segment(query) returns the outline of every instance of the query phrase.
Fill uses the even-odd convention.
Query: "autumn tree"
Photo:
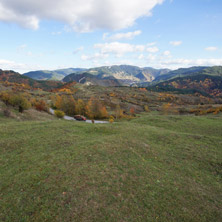
[[[7,105],[9,104],[10,94],[7,92],[2,92],[0,95],[1,100]]]
[[[40,101],[36,101],[34,105],[36,109],[36,110],[41,111],[48,111],[48,108],[46,102],[43,100],[38,100]]]
[[[86,105],[82,99],[78,99],[76,105],[76,113],[80,115],[86,115]]]
[[[87,107],[87,111],[86,113],[88,117],[92,119],[97,119],[95,118],[99,119],[106,118],[108,117],[108,114],[105,106],[103,106],[99,100],[93,97],[92,96],[88,102]]]
[[[135,109],[136,108],[132,107],[130,109],[130,114],[133,116],[135,116]]]
[[[101,111],[101,118],[105,119],[106,118],[108,117],[108,113],[106,107],[104,106],[102,106]]]
[[[122,118],[124,115],[123,116],[123,111],[120,106],[119,103],[116,107],[115,113],[116,119]]]
[[[58,109],[62,108],[61,107],[62,101],[62,97],[60,95],[56,95],[55,103],[54,106]]]
[[[114,122],[114,118],[115,117],[111,116],[109,118],[109,123],[113,123]]]
[[[72,116],[76,114],[76,102],[73,97],[72,95],[64,95],[61,97],[60,110],[61,110],[67,114],[68,115]]]
[[[10,97],[9,103],[14,106],[18,107],[20,113],[21,111],[21,113],[25,110],[29,108],[30,108],[31,105],[29,101],[22,95],[14,95]]]
[[[162,110],[165,115],[168,115],[169,112],[172,107],[172,104],[168,103],[167,104],[163,104],[162,106]]]
[[[149,105],[144,105],[144,111],[146,112],[150,112],[150,110],[148,106]]]

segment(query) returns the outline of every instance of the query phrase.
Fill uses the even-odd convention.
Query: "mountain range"
[[[23,84],[27,85],[33,88],[39,88],[45,90],[51,90],[58,87],[60,87],[65,84],[59,81],[45,81],[35,80],[28,77],[20,74],[11,70],[9,70],[5,71],[0,69],[0,82],[6,82]]]
[[[87,69],[75,68],[63,69],[50,71],[46,70],[32,71],[33,72],[24,73],[23,75],[31,78],[37,80],[63,80],[68,81],[65,77],[71,74],[72,74],[73,80],[74,82],[75,78],[74,75],[80,75],[84,73],[87,73],[92,75],[93,76],[97,76],[99,80],[100,79],[105,79],[108,77],[113,77],[118,80],[119,80],[122,85],[129,85],[141,82],[149,82],[153,81],[156,77],[161,75],[166,74],[171,70],[167,69],[156,69],[149,67],[141,68],[136,66],[122,65],[118,66],[117,65],[113,66],[106,66]],[[67,78],[71,81],[72,81],[71,77]],[[89,75],[88,78],[89,80]]]
[[[72,73],[81,72],[86,70],[87,69],[75,68],[68,68],[66,69],[60,69],[51,71],[47,70],[45,70],[31,71],[23,74],[23,75],[31,78],[37,80],[61,80],[66,76]]]
[[[205,67],[205,66],[198,67],[182,68],[172,71],[168,69],[156,69],[148,67],[142,68],[135,66],[121,65],[119,66],[106,66],[88,69],[82,69],[74,68],[50,71],[40,71],[30,72],[22,75],[13,71],[6,71],[0,70],[0,81],[6,81],[18,83],[23,83],[29,85],[33,88],[40,88],[44,90],[51,90],[57,87],[60,87],[69,82],[76,82],[82,84],[89,85],[112,86],[126,86],[145,87],[150,90],[157,91],[168,91],[178,93],[193,93],[198,92],[204,95],[222,97],[222,66]],[[54,79],[56,75],[60,75],[61,81],[53,81],[47,79]]]

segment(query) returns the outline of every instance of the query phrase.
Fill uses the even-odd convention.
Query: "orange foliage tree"
[[[86,113],[88,117],[92,119],[97,119],[95,118],[100,119],[107,118],[108,116],[108,114],[105,106],[103,106],[99,100],[93,97],[92,96],[88,102],[87,107],[86,106],[87,111]]]

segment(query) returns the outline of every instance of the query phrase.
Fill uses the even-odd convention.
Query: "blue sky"
[[[187,67],[201,65],[222,65],[222,0],[83,0],[47,0],[28,0],[4,0],[0,0],[0,69],[11,69],[23,73],[31,70],[46,69],[53,69],[73,67],[93,67],[106,65],[123,64],[137,65],[143,67],[166,68],[175,69],[179,67]]]

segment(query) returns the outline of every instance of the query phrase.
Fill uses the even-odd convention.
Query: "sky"
[[[222,65],[222,0],[216,0],[37,0],[0,0],[0,69],[7,70],[13,70],[22,73],[34,70],[46,69],[51,70],[63,68],[86,68],[124,64],[145,67],[176,69],[182,67]]]

